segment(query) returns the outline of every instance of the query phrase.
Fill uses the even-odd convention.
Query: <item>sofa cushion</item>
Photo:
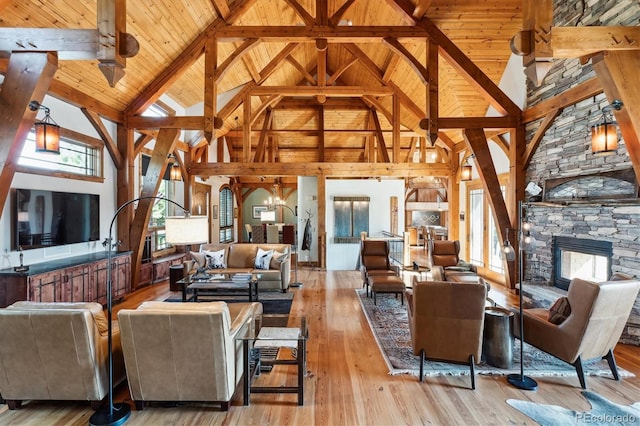
[[[270,269],[277,269],[279,270],[282,263],[286,261],[288,258],[288,253],[280,252],[274,250],[273,253],[270,264]]]
[[[571,308],[567,297],[563,296],[558,298],[549,309],[548,321],[554,324],[558,325],[562,323],[571,313]]]
[[[205,254],[207,260],[206,264],[208,269],[219,269],[226,268],[227,266],[224,258],[225,254],[225,250],[223,249],[218,251],[206,251],[202,252]]]
[[[207,263],[206,256],[204,252],[195,252],[191,251],[190,254],[191,257],[196,264],[196,267],[201,268],[205,268],[207,267]]]
[[[270,267],[271,260],[273,256],[274,252],[273,250],[264,250],[258,247],[254,265],[256,269],[268,270]]]
[[[232,244],[228,246],[227,263],[227,268],[253,268],[255,263],[255,259],[257,248],[255,244],[248,244],[240,243],[238,244]]]
[[[278,281],[282,279],[281,275],[280,270],[276,270],[272,269],[268,270],[256,270],[252,271],[257,275],[259,282],[268,281]]]

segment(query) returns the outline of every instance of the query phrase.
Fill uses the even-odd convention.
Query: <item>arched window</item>
[[[220,191],[219,198],[219,243],[233,242],[234,214],[233,193],[229,187],[222,187]]]

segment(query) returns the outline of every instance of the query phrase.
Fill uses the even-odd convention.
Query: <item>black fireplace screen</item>
[[[572,278],[580,278],[597,282],[606,281],[611,274],[612,242],[557,236],[553,238],[554,276],[554,286],[567,290],[570,282]]]

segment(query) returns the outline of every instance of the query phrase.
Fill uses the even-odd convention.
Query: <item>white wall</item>
[[[301,248],[307,219],[311,214],[310,221],[312,239],[311,250],[299,251],[299,262],[318,262],[318,210],[317,187],[317,177],[298,177],[298,242],[298,247]]]
[[[390,206],[390,197],[394,196],[398,198],[398,232],[402,233],[405,229],[404,218],[404,180],[398,179],[377,181],[372,179],[366,180],[326,180],[326,211],[327,253],[326,266],[327,270],[351,270],[356,269],[359,255],[359,243],[353,244],[337,244],[333,243],[335,218],[332,199],[336,196],[370,196],[369,215],[369,236],[379,236],[382,231],[390,231],[390,221],[391,217]]]

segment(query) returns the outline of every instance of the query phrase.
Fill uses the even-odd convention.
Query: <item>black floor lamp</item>
[[[534,238],[530,235],[531,229],[531,223],[523,219],[523,212],[524,206],[521,200],[519,201],[518,208],[518,246],[519,254],[518,258],[519,298],[519,319],[520,341],[520,373],[508,374],[507,381],[513,386],[523,390],[536,390],[538,385],[534,379],[524,375],[524,331],[523,308],[523,296],[524,274],[523,270],[524,266],[523,259],[525,252],[534,250],[536,242]],[[503,252],[507,261],[515,261],[515,248],[509,243],[508,236],[504,242]]]
[[[89,424],[97,426],[116,426],[125,423],[131,414],[131,407],[125,402],[113,404],[113,373],[112,332],[112,250],[117,244],[112,244],[113,226],[118,215],[127,206],[138,201],[148,199],[163,200],[173,204],[185,212],[184,217],[167,217],[165,224],[166,239],[167,243],[188,245],[208,240],[208,223],[207,216],[190,216],[189,211],[176,202],[160,196],[148,196],[134,199],[126,202],[117,209],[110,223],[108,239],[104,242],[108,250],[107,259],[107,307],[108,329],[108,375],[109,383],[108,406],[98,410],[89,418]]]

